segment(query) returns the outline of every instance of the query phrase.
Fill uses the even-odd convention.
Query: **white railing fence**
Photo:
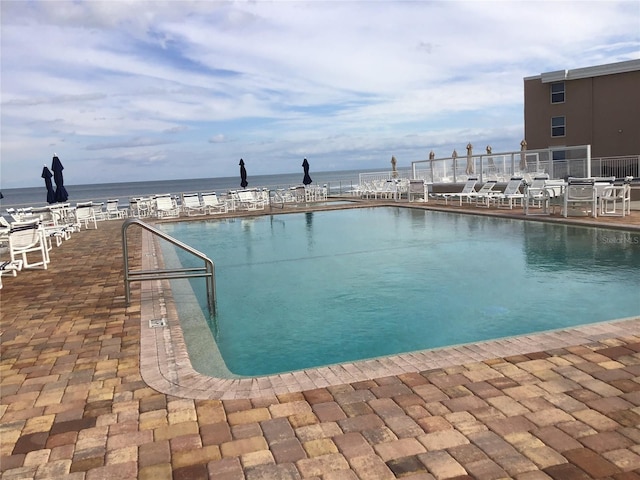
[[[508,181],[510,177],[515,175],[530,176],[536,173],[547,173],[551,179],[561,179],[569,176],[586,177],[593,175],[590,152],[590,145],[547,149],[504,152],[468,156],[450,157],[413,161],[411,168],[411,179],[424,179],[428,183],[435,183],[464,182],[470,177],[477,177],[481,182],[487,180]]]
[[[634,155],[632,156],[602,157],[592,159],[591,164],[591,175],[595,177],[607,177],[614,176],[617,178],[623,178],[627,176],[632,176],[636,178],[640,177],[640,155]]]

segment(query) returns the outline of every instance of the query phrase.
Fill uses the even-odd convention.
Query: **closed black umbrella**
[[[47,203],[52,204],[56,202],[55,196],[55,192],[53,188],[52,181],[51,179],[53,175],[47,166],[45,165],[42,171],[42,178],[44,178],[47,191]]]
[[[62,171],[64,167],[62,165],[58,157],[54,154],[52,165],[51,169],[53,172],[54,181],[56,185],[55,196],[55,202],[65,202],[68,198],[68,194],[64,186],[63,177]]]
[[[246,188],[248,186],[247,177],[247,173],[245,167],[245,165],[243,159],[240,159],[240,164],[239,162],[240,167],[241,185],[242,188]]]
[[[305,157],[302,164],[304,172],[303,185],[308,185],[312,183],[312,179],[309,175],[309,164],[306,158]]]

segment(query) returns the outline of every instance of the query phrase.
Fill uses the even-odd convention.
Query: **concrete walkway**
[[[309,389],[226,400],[193,398],[163,393],[147,385],[141,374],[141,330],[140,285],[134,284],[132,307],[125,307],[119,221],[100,222],[98,230],[82,231],[51,252],[50,269],[23,271],[16,278],[4,277],[4,288],[0,290],[1,314],[0,468],[3,479],[33,478],[98,479],[315,479],[332,480],[409,478],[415,480],[440,479],[640,479],[640,328],[635,320],[626,329],[602,327],[593,331],[587,341],[446,366]],[[139,267],[142,261],[140,233],[131,232],[131,262]],[[640,211],[625,219],[597,219],[598,223],[640,225]]]

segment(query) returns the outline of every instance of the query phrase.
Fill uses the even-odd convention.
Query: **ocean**
[[[64,185],[69,195],[68,202],[73,205],[78,202],[104,202],[108,199],[118,198],[120,206],[127,206],[131,197],[142,197],[157,194],[171,194],[178,195],[182,193],[209,192],[213,191],[219,194],[224,194],[231,190],[240,190],[240,177],[231,177],[188,179],[139,182],[133,182],[75,185]],[[46,205],[46,189],[43,182],[42,187],[33,187],[6,189],[2,190],[4,198],[0,199],[0,214],[4,214],[8,208],[40,207]],[[345,193],[359,184],[359,175],[367,170],[350,171],[310,172],[314,185],[327,185],[330,194]],[[271,190],[301,185],[303,173],[291,173],[290,174],[258,175],[248,177],[249,188],[267,188]]]

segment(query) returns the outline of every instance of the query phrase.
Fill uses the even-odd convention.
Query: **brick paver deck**
[[[402,363],[403,372],[386,375],[365,375],[361,380],[341,383],[340,375],[297,379],[287,384],[253,382],[255,389],[230,386],[235,398],[208,398],[198,379],[188,377],[185,367],[157,366],[156,389],[144,381],[140,363],[148,363],[149,351],[141,350],[141,286],[135,284],[132,306],[125,307],[119,221],[100,222],[98,230],[82,231],[51,252],[50,269],[22,271],[16,278],[6,277],[1,294],[0,468],[3,479],[33,478],[98,479],[326,479],[519,479],[640,479],[640,328],[637,320],[624,323],[600,324],[556,345],[532,350],[530,341],[522,339],[527,351],[472,359],[459,357],[455,349],[422,354],[427,365],[431,354],[445,364],[422,370]],[[142,265],[140,233],[131,229],[132,262]],[[634,212],[630,219],[597,219],[597,223],[640,225],[640,212]],[[178,382],[168,385],[161,369],[175,373]],[[309,381],[324,385],[301,388]],[[190,387],[201,394],[188,396]],[[153,375],[153,367],[148,367],[145,376]],[[180,386],[180,375],[188,385]]]

